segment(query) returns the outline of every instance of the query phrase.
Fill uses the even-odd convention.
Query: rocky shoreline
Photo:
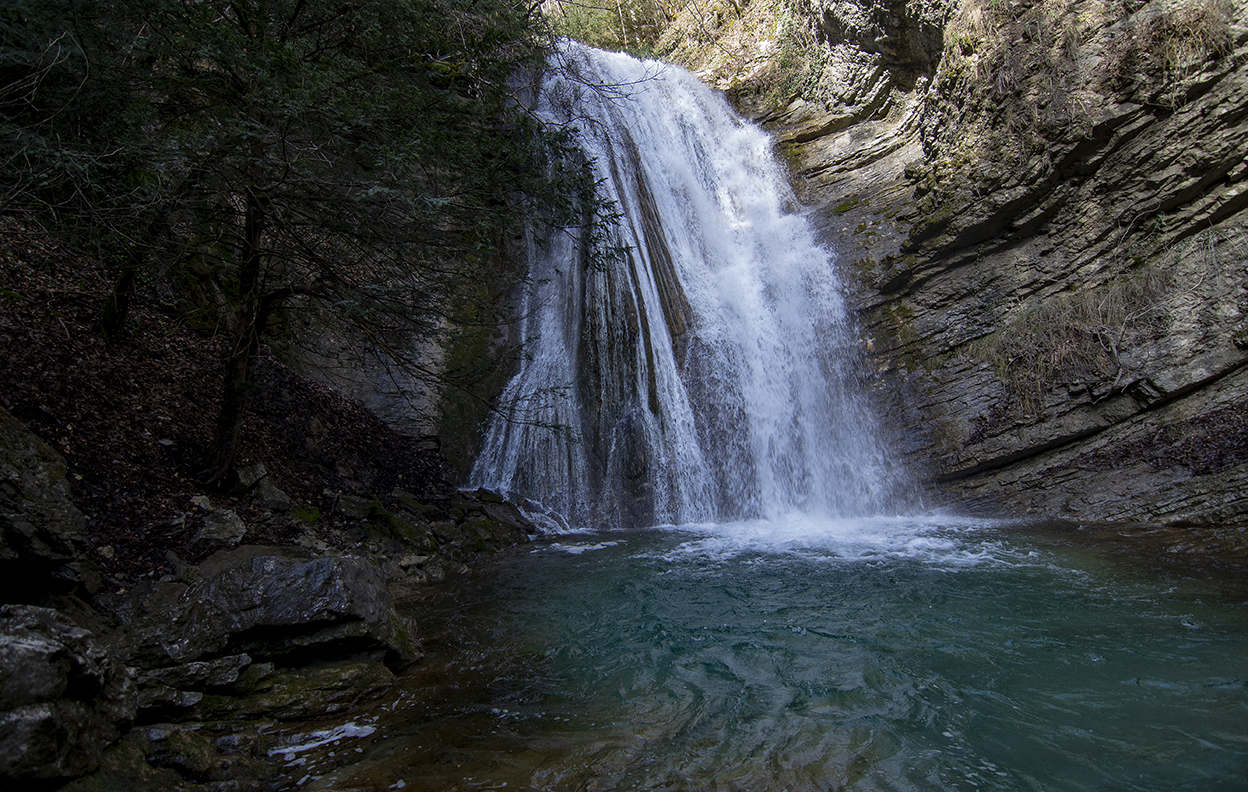
[[[268,754],[312,720],[349,713],[388,694],[402,670],[420,658],[419,613],[436,582],[467,572],[472,561],[527,542],[537,529],[515,508],[490,492],[462,492],[449,485],[446,465],[427,439],[402,437],[363,407],[268,357],[258,364],[237,468],[211,489],[200,482],[219,391],[217,339],[168,306],[161,282],[146,283],[125,340],[105,345],[94,322],[110,284],[100,263],[25,217],[0,218],[0,619],[0,788],[94,790],[266,790],[281,786],[281,758]]]
[[[391,689],[397,674],[421,656],[417,625],[404,607],[428,582],[468,570],[464,562],[526,542],[538,530],[517,508],[490,492],[444,492],[435,499],[396,490],[376,499],[346,494],[289,546],[241,545],[247,526],[233,510],[215,507],[202,495],[183,519],[196,529],[191,545],[215,550],[197,565],[175,560],[176,572],[109,591],[89,554],[84,517],[72,501],[61,456],[1,409],[3,425],[3,558],[28,568],[21,585],[36,603],[0,605],[0,778],[28,786],[71,790],[164,789],[258,790],[275,788],[281,769],[269,756],[283,727],[310,719],[347,713]],[[248,495],[295,520],[289,498],[253,469],[238,472]]]

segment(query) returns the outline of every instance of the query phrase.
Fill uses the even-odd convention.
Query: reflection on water
[[[429,658],[406,675],[401,693],[351,723],[339,739],[306,748],[335,725],[315,725],[293,737],[289,784],[303,789],[798,790],[1243,790],[1248,773],[1248,619],[1243,586],[1172,571],[1163,574],[1099,556],[1053,533],[1023,534],[1015,527],[947,520],[814,521],[805,519],[559,536],[536,544],[479,574],[450,582],[418,613]]]

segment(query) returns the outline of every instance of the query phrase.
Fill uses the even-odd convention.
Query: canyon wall
[[[1244,0],[757,0],[689,6],[674,22],[658,49],[730,95],[740,110],[773,131],[793,171],[795,187],[853,286],[873,382],[900,453],[927,483],[934,499],[989,513],[1029,513],[1078,520],[1224,526],[1248,523],[1248,19]]]

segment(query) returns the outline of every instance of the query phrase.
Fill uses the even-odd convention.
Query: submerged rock
[[[290,670],[258,669],[256,673],[247,674],[235,691],[205,695],[193,711],[196,717],[207,720],[272,718],[283,720],[318,718],[346,711],[389,688],[394,679],[393,673],[380,662],[365,660],[343,660],[314,664]]]

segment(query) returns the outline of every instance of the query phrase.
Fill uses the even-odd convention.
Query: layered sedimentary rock
[[[758,1],[710,20],[681,18],[665,42],[669,51],[733,96],[741,109],[773,130],[793,166],[796,185],[857,288],[863,339],[878,378],[874,382],[902,453],[938,492],[965,505],[1089,520],[1138,520],[1174,523],[1242,523],[1248,513],[1248,129],[1248,18],[1243,0],[1012,0],[869,0],[781,3]]]

